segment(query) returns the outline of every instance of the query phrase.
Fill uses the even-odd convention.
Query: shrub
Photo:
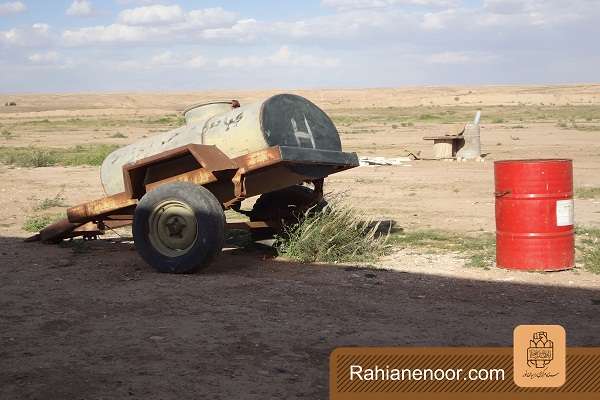
[[[600,187],[580,187],[575,189],[575,197],[579,199],[589,199],[600,198]]]
[[[580,253],[581,258],[580,259],[585,269],[596,274],[600,274],[600,229],[594,228],[577,227],[576,230],[578,246],[577,247]]]
[[[85,146],[79,145],[69,149],[51,148],[23,147],[0,147],[0,162],[7,165],[13,165],[21,167],[45,167],[57,165],[72,166],[88,165],[95,166],[100,165],[109,153],[110,153],[119,147],[115,145],[98,144]]]
[[[278,236],[276,246],[279,254],[287,258],[301,262],[350,262],[373,261],[387,253],[390,247],[387,243],[388,235],[379,234],[379,224],[372,221],[362,219],[358,212],[335,201],[318,212],[309,210],[302,221],[298,224],[287,228],[284,235]]]
[[[424,121],[431,120],[435,120],[437,117],[431,114],[420,114],[418,117],[418,119]]]
[[[66,204],[64,202],[64,197],[62,196],[62,192],[60,192],[52,198],[46,198],[41,201],[40,202],[35,208],[34,206],[34,211],[40,211],[45,210],[56,207],[66,207]]]
[[[6,129],[3,129],[1,132],[2,137],[6,140],[12,139],[16,136],[13,132]]]
[[[583,262],[586,269],[591,272],[596,274],[600,274],[600,240],[596,239],[595,247],[587,248],[583,253]]]
[[[0,149],[0,162],[9,165],[14,165],[22,167],[44,167],[51,166],[56,164],[56,160],[54,156],[50,151],[31,147],[29,148],[17,148],[5,147]]]
[[[108,155],[119,147],[119,146],[103,144],[99,144],[95,145],[84,146],[78,145],[73,148],[61,151],[58,164],[69,166],[76,166],[85,165],[96,166],[101,165],[104,160]]]
[[[28,232],[38,232],[40,231],[49,225],[65,217],[64,214],[45,214],[43,215],[38,215],[28,216],[25,221],[22,228]]]
[[[436,251],[450,251],[458,253],[466,260],[465,265],[469,267],[487,269],[493,265],[495,260],[495,238],[493,234],[483,233],[465,236],[452,232],[429,230],[420,230],[416,231],[403,232],[393,235],[390,242],[395,246],[401,248],[418,248]]]

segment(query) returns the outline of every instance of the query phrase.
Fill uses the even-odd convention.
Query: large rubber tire
[[[209,265],[222,249],[224,242],[225,216],[221,205],[211,192],[199,185],[181,182],[163,185],[143,196],[136,208],[133,223],[133,236],[137,251],[144,260],[159,272],[172,273],[192,273]],[[173,244],[179,239],[190,243],[183,249],[177,247]],[[173,234],[172,229],[174,225],[177,231]]]
[[[286,225],[292,225],[299,222],[300,220],[308,210],[315,212],[322,210],[328,203],[323,199],[316,200],[314,192],[311,188],[304,186],[296,185],[261,195],[256,202],[250,214],[251,221],[278,221],[282,220]]]

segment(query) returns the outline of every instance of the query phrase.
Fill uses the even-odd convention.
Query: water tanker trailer
[[[358,166],[357,154],[343,152],[337,129],[325,112],[303,97],[289,94],[279,94],[260,102],[241,106],[236,100],[194,105],[184,111],[186,123],[182,127],[150,137],[121,148],[108,155],[101,166],[101,180],[106,196],[68,209],[66,219],[50,225],[29,240],[55,243],[74,237],[94,238],[108,230],[132,224],[133,236],[137,251],[146,262],[160,272],[189,273],[207,266],[223,248],[225,227],[247,229],[257,232],[273,232],[322,201],[324,178],[333,173]],[[249,216],[249,222],[227,224],[224,212],[231,208]],[[244,199],[260,195],[251,210],[241,210],[241,204]]]

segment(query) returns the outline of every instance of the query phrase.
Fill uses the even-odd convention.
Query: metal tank
[[[107,156],[101,167],[101,180],[106,195],[116,194],[124,191],[124,184],[122,166],[173,149],[190,144],[198,144],[215,145],[230,158],[233,158],[274,146],[298,147],[324,150],[341,151],[341,142],[336,127],[325,112],[308,100],[300,96],[289,94],[279,94],[262,101],[240,107],[238,101],[224,102],[216,102],[191,106],[183,112],[187,122],[185,126],[139,141],[119,149]]]
[[[195,104],[188,107],[181,113],[184,115],[187,125],[192,125],[200,123],[198,122],[203,122],[210,117],[230,111],[234,108],[239,107],[239,102],[235,101],[215,101],[217,102],[201,103]]]
[[[481,156],[480,122],[481,111],[477,111],[476,115],[472,123],[467,123],[462,134],[464,142],[464,144],[461,149],[457,151],[456,156],[457,159],[463,159],[470,160],[480,158]]]

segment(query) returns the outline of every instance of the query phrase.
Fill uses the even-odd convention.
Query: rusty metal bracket
[[[317,201],[321,201],[323,199],[324,193],[323,189],[324,187],[324,178],[320,178],[322,179],[313,180],[312,182],[314,186],[314,194],[316,198]]]
[[[239,168],[235,175],[232,179],[232,181],[234,185],[234,193],[237,199],[238,198],[245,198],[246,194],[244,182],[244,180],[246,172],[245,168]]]
[[[91,201],[67,209],[68,222],[63,221],[63,225],[52,226],[50,230],[44,232],[44,236],[55,237],[51,230],[56,229],[58,236],[65,235],[87,222],[102,223],[111,228],[131,223],[136,205],[145,192],[164,184],[175,182],[189,182],[207,187],[217,198],[225,208],[233,207],[247,197],[268,192],[304,182],[313,182],[316,195],[323,197],[323,179],[310,174],[295,171],[294,166],[332,166],[322,176],[358,166],[358,159],[355,153],[347,153],[276,146],[250,153],[231,159],[214,146],[196,145],[187,145],[137,162],[124,167],[127,191]],[[186,163],[191,161],[192,169],[187,171],[179,169],[171,170],[164,164],[165,173],[152,176],[157,179],[146,183],[146,169],[155,166],[163,168],[161,163],[176,160],[182,157],[188,157],[181,162]]]
[[[137,199],[132,199],[127,193],[121,193],[119,194],[95,200],[69,208],[67,211],[68,220],[73,223],[83,223],[94,219],[99,220],[103,215],[118,214],[129,214],[125,211],[129,208],[134,207],[137,203]]]
[[[189,144],[149,157],[127,164],[123,166],[123,175],[125,191],[130,198],[141,198],[146,191],[147,187],[156,182],[146,182],[147,171],[151,169],[160,171],[159,177],[171,177],[192,171],[197,172],[200,166],[205,176],[199,184],[203,184],[218,180],[218,175],[225,171],[233,171],[237,170],[237,164],[215,146],[207,145]],[[159,182],[165,180],[158,178]]]
[[[232,208],[236,209],[237,205],[239,210],[240,202],[246,198],[245,180],[245,176],[247,172],[245,168],[239,168],[236,173],[231,180],[233,184],[233,192],[234,198],[230,200],[223,203],[223,206],[225,209]]]

